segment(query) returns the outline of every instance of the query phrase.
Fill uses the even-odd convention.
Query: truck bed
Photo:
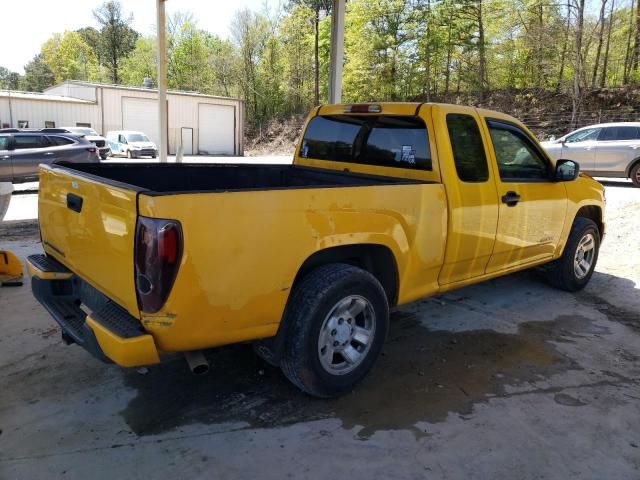
[[[79,171],[100,181],[120,185],[133,190],[145,190],[147,194],[194,193],[261,190],[309,188],[316,188],[425,183],[416,180],[378,176],[290,165],[197,164],[74,164],[60,163],[64,168]]]

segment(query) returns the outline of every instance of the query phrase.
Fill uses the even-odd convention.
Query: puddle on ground
[[[413,317],[398,312],[393,315],[389,337],[382,354],[372,372],[352,393],[338,399],[328,400],[313,399],[301,393],[285,379],[278,369],[269,366],[254,355],[250,346],[241,344],[208,352],[211,369],[207,375],[197,377],[190,374],[182,358],[150,368],[145,376],[132,370],[125,373],[125,383],[137,391],[137,395],[120,414],[134,433],[141,436],[162,433],[194,423],[215,424],[227,422],[245,422],[251,428],[276,427],[325,418],[339,418],[345,430],[361,425],[358,436],[364,440],[379,430],[412,430],[417,435],[427,434],[415,426],[419,422],[440,423],[451,411],[464,416],[472,413],[473,405],[504,393],[504,386],[534,382],[559,372],[580,367],[558,352],[552,343],[569,342],[584,334],[607,334],[606,330],[595,326],[587,317],[565,316],[550,322],[531,322],[520,324],[518,335],[506,334],[488,330],[460,332],[430,331]],[[557,396],[558,403],[571,404],[572,400]]]

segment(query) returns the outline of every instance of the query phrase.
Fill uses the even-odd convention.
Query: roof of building
[[[87,104],[93,104],[96,102],[72,97],[57,95],[35,92],[28,92],[12,90],[0,90],[0,98],[6,98],[30,100],[45,101],[53,101],[74,103]]]
[[[62,83],[52,86],[44,92],[66,84],[105,88],[140,91],[147,92],[157,92],[158,88],[149,88],[142,86],[133,86],[86,81],[76,80],[67,80]],[[239,101],[243,101],[232,97],[227,97],[204,94],[196,91],[176,90],[169,89],[166,93],[171,94],[193,96],[226,100]]]

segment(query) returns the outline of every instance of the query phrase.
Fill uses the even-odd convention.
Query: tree
[[[577,117],[582,98],[583,66],[583,55],[582,48],[583,36],[584,20],[585,0],[573,0],[573,5],[576,11],[575,46],[574,86],[573,87],[572,106],[571,127],[576,127]]]
[[[43,56],[41,53],[34,56],[34,57],[30,62],[25,65],[24,69],[25,73],[21,81],[21,90],[41,92],[47,88],[55,84],[55,78],[53,73],[45,61]]]
[[[68,79],[85,80],[95,80],[97,76],[98,66],[96,57],[92,49],[85,43],[80,35],[76,32],[65,31],[64,34],[56,33],[42,45],[41,52],[43,60],[46,64],[53,75],[55,82],[61,82]]]
[[[93,11],[94,17],[100,26],[99,50],[104,61],[108,68],[110,80],[114,83],[119,83],[120,77],[120,61],[134,50],[139,34],[134,30],[130,26],[133,20],[132,14],[125,18],[120,2],[116,0],[109,0]]]
[[[141,37],[137,39],[135,49],[125,58],[121,61],[120,68],[121,72],[120,74],[121,82],[128,85],[141,86],[145,78],[151,78],[154,83],[157,83],[157,43],[155,37]]]
[[[15,90],[19,88],[20,79],[20,75],[18,73],[10,71],[10,70],[4,67],[0,66],[0,89],[6,89]]]

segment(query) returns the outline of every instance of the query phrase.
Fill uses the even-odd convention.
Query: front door
[[[544,153],[523,129],[506,121],[488,119],[486,123],[492,144],[491,155],[497,168],[496,183],[498,194],[500,198],[498,226],[494,251],[487,267],[487,274],[532,263],[552,257],[559,242],[561,233],[563,229],[567,207],[567,197],[564,183],[552,181],[553,166]]]
[[[9,146],[10,136],[0,136],[0,182],[12,182],[13,178],[13,173],[11,161],[11,153],[9,150]]]
[[[441,167],[444,184],[447,190],[448,214],[447,237],[445,260],[438,279],[439,283],[443,285],[464,281],[484,274],[494,246],[498,217],[498,200],[493,170],[489,167],[482,135],[479,126],[479,117],[476,113],[470,114],[468,110],[452,106],[435,105],[432,110],[433,119],[437,142],[438,151],[441,158],[453,158],[454,162],[442,162]]]
[[[38,167],[40,163],[51,163],[55,158],[55,152],[48,148],[50,144],[44,135],[36,134],[15,134],[13,138],[11,157],[14,181],[38,180]]]
[[[563,143],[560,159],[569,159],[577,162],[580,166],[581,170],[589,171],[593,169],[595,164],[596,152],[598,136],[601,130],[599,127],[593,127],[580,130],[571,134],[566,137]]]

